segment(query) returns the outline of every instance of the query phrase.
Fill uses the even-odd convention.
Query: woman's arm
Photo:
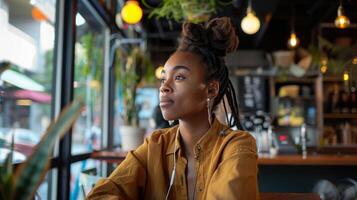
[[[111,200],[112,199],[121,200],[140,199],[140,198],[144,191],[146,179],[146,168],[148,140],[147,138],[144,143],[137,150],[129,152],[125,159],[114,171],[108,178],[102,179],[97,182],[96,185],[88,195],[86,199],[90,200],[105,199]]]

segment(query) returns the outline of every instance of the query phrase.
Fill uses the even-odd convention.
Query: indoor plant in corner
[[[123,125],[119,127],[120,132],[121,136],[122,150],[125,151],[136,149],[143,141],[145,130],[139,126],[139,120],[138,113],[139,109],[136,100],[137,90],[141,85],[151,83],[155,80],[153,67],[149,58],[147,54],[141,49],[137,47],[133,47],[127,54],[124,51],[118,50],[116,54],[116,78],[121,96],[120,98],[119,107],[122,108],[121,115],[123,121]]]
[[[82,100],[78,99],[73,101],[70,105],[65,108],[57,119],[51,123],[42,137],[40,142],[36,146],[30,157],[28,157],[26,161],[18,166],[13,173],[12,153],[8,154],[6,161],[0,167],[0,199],[13,200],[27,200],[32,199],[35,193],[45,176],[49,166],[49,159],[54,145],[57,138],[63,136],[69,129],[80,114],[84,104]]]

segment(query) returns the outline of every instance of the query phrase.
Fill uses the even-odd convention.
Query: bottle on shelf
[[[350,109],[349,106],[350,108],[349,103],[350,105],[349,98],[349,93],[347,89],[343,89],[342,91],[341,89],[340,96],[340,100],[339,105],[340,103],[340,109],[341,113],[349,113]]]
[[[306,125],[304,122],[301,126],[301,133],[300,131],[301,137],[301,142],[302,158],[305,159],[306,159],[307,155],[307,141],[306,136],[307,138],[306,129]]]
[[[339,86],[334,84],[333,89],[330,94],[329,97],[331,99],[331,103],[330,108],[329,110],[333,113],[338,113],[340,111],[339,106],[339,101],[340,97],[339,92]]]
[[[350,97],[350,109],[351,113],[357,113],[357,92],[355,87],[353,87],[351,88]]]

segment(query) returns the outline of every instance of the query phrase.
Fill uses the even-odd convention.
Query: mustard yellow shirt
[[[184,156],[183,148],[179,139],[175,140],[175,136],[178,128],[177,126],[171,128],[158,130],[148,137],[142,145],[134,151],[129,152],[125,159],[114,171],[108,178],[99,180],[93,190],[88,194],[87,199],[118,199],[128,200],[133,199],[164,200],[168,190],[170,180],[174,165],[174,151],[176,154],[176,174],[174,183],[171,189],[169,199],[188,199],[188,194],[185,170],[187,166],[187,160]],[[222,135],[222,130],[226,130],[227,126],[220,124],[218,120],[215,120],[208,132],[198,141],[194,148],[195,160],[194,164],[196,173],[195,194],[195,199],[201,200],[212,199],[225,199],[254,200],[259,199],[259,195],[257,183],[257,155],[255,139],[249,133],[241,131],[235,131],[228,129]]]

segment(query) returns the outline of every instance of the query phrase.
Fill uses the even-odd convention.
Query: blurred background
[[[154,129],[170,126],[162,117],[158,106],[159,86],[158,77],[166,60],[177,49],[182,23],[186,21],[204,23],[214,17],[229,16],[234,24],[240,43],[237,51],[228,55],[225,59],[230,72],[230,78],[236,89],[242,124],[257,140],[259,155],[259,185],[262,192],[315,192],[328,199],[357,199],[356,167],[357,163],[357,22],[357,0],[292,0],[288,1],[272,0],[267,1],[249,0],[166,0],[125,1],[121,0],[0,0],[0,164],[4,162],[10,151],[14,154],[14,167],[29,157],[49,124],[70,101],[84,93],[85,108],[69,133],[57,143],[53,151],[50,170],[36,194],[36,199],[82,199],[99,176],[107,176],[124,157],[126,151],[136,148]],[[352,193],[345,194],[346,188],[351,188]]]

